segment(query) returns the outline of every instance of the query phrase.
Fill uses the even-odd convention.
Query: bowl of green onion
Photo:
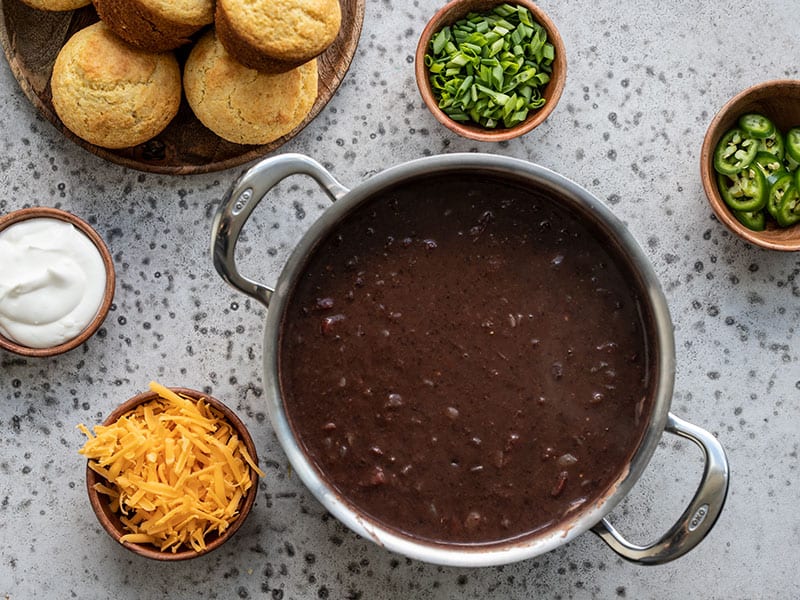
[[[562,38],[550,18],[531,0],[452,0],[435,14],[422,32],[416,51],[415,64],[416,80],[424,102],[438,121],[461,136],[480,141],[505,141],[527,133],[542,123],[554,109],[562,94],[566,77],[566,53]]]

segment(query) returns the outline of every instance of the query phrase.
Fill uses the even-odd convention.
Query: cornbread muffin
[[[35,9],[47,11],[70,11],[91,4],[91,0],[22,0],[23,3]]]
[[[140,49],[156,52],[171,50],[189,42],[189,37],[205,25],[214,22],[214,0],[93,0],[97,13],[112,31],[129,43]]]
[[[318,62],[313,59],[290,71],[276,74],[264,73],[245,67],[231,57],[212,30],[203,36],[191,51],[184,68],[184,88],[188,102],[198,119],[208,128],[223,139],[240,144],[266,144],[288,133],[301,123],[311,109],[317,96]]]
[[[321,54],[337,37],[341,24],[341,9],[338,0],[217,0],[215,22],[219,38],[226,49],[236,60],[251,68],[272,73],[287,71]]]
[[[96,145],[108,148],[120,148],[134,146],[152,138],[162,131],[177,113],[181,98],[180,68],[173,53],[148,53],[129,46],[109,30],[101,21],[74,34],[61,49],[54,64],[51,82],[53,107],[66,127],[79,137]]]

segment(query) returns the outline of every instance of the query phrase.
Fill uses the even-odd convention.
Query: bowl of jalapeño
[[[708,200],[718,219],[746,241],[768,249],[791,251],[800,249],[800,81],[783,80],[763,83],[746,90],[727,103],[714,118],[706,134],[701,155],[701,175]]]

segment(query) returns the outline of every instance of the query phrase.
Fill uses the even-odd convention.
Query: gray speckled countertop
[[[569,64],[566,91],[550,120],[524,138],[497,145],[469,142],[441,127],[424,108],[414,83],[412,57],[419,33],[440,2],[369,0],[359,49],[341,89],[317,119],[281,151],[304,152],[326,164],[342,183],[351,187],[390,165],[429,154],[477,150],[524,158],[553,169],[587,187],[625,221],[652,262],[665,291],[675,326],[677,366],[673,412],[717,434],[729,454],[732,476],[727,506],[710,536],[687,556],[664,566],[647,568],[625,563],[592,534],[532,560],[499,568],[465,569],[437,567],[402,558],[355,536],[328,515],[288,469],[266,415],[261,373],[263,309],[222,282],[211,265],[208,249],[211,221],[218,201],[242,168],[183,178],[140,173],[100,160],[61,136],[27,101],[4,62],[0,68],[0,213],[30,205],[60,206],[92,222],[111,247],[118,275],[115,303],[100,333],[79,349],[55,359],[23,359],[0,351],[0,596],[11,598],[344,598],[370,600],[405,598],[791,598],[800,586],[798,435],[800,414],[800,256],[763,251],[739,241],[713,218],[699,179],[699,153],[706,126],[724,102],[744,87],[770,78],[798,78],[797,1],[767,0],[730,7],[702,0],[674,3],[651,0],[541,2],[564,36]],[[206,390],[230,404],[250,427],[266,471],[252,515],[232,541],[206,557],[164,565],[139,558],[114,543],[99,527],[86,498],[79,423],[94,424],[152,380]],[[610,517],[631,539],[645,541],[663,531],[681,512],[699,478],[702,463],[695,447],[666,434],[644,477]],[[260,207],[247,231],[242,269],[272,281],[293,244],[326,203],[314,186],[299,178],[283,184],[276,207]]]

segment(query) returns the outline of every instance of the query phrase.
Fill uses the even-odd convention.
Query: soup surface
[[[627,271],[580,220],[545,197],[484,175],[430,178],[394,188],[350,215],[313,253],[291,296],[282,325],[278,360],[284,402],[293,431],[323,477],[348,500],[382,524],[423,540],[453,543],[492,543],[548,528],[604,494],[623,471],[639,443],[650,412],[651,381],[644,320]]]

